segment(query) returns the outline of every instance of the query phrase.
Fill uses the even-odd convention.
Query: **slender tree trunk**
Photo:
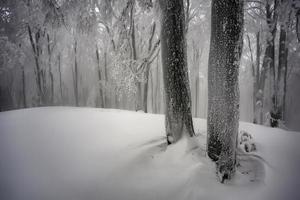
[[[198,113],[199,109],[199,95],[200,89],[199,87],[200,83],[199,78],[200,80],[199,74],[199,72],[196,78],[196,85],[195,98],[195,102],[196,100],[195,105],[195,117],[199,117]]]
[[[78,108],[79,105],[79,101],[78,90],[78,69],[77,54],[77,41],[75,41],[74,50],[74,71],[73,76],[74,86],[74,90],[75,104]]]
[[[154,61],[147,60],[145,63],[145,67],[144,76],[146,80],[143,86],[143,92],[142,107],[145,113],[149,112],[148,111],[148,101],[147,103],[148,97],[148,90],[149,82],[150,76],[149,78],[151,63]],[[148,54],[151,55],[152,52],[154,52],[157,47],[157,43],[154,45],[152,44],[155,33],[156,27],[156,23],[153,23],[151,30],[150,35],[148,42]],[[151,56],[150,57],[149,55],[149,59],[151,59]],[[152,58],[155,59],[155,58],[156,57]]]
[[[260,33],[259,30],[256,34],[256,61],[254,61],[252,53],[251,44],[250,38],[248,36],[248,44],[251,52],[252,68],[253,88],[253,122],[254,124],[259,123],[261,123],[259,119],[262,111],[263,101],[262,97],[263,89],[259,87],[261,86],[259,84],[261,72],[260,69],[260,59],[261,55],[260,38]]]
[[[155,107],[156,113],[160,113],[160,102],[159,95],[160,83],[159,68],[160,70],[159,65],[159,57],[157,57],[156,70],[156,81],[155,96]]]
[[[40,29],[35,35],[35,37],[33,37],[33,34],[30,26],[28,24],[27,28],[30,41],[32,48],[33,51],[36,68],[35,70],[36,76],[36,81],[38,92],[37,90],[38,100],[38,105],[42,105],[43,94],[42,89],[41,71],[39,59],[40,53],[39,41],[40,37]]]
[[[278,103],[281,104],[277,106],[280,114],[280,118],[283,119],[284,115],[285,103],[286,83],[287,83],[286,77],[287,67],[287,53],[288,51],[286,43],[287,41],[287,36],[286,27],[283,25],[281,25],[280,28],[279,47],[279,54],[278,71],[277,86],[276,84],[277,90],[277,99],[279,99],[283,100]],[[280,91],[280,86],[282,83],[282,90],[283,94],[281,96]],[[283,76],[283,83],[282,80],[282,73],[284,73]]]
[[[103,93],[104,99],[104,108],[108,108],[109,106],[109,101],[110,103],[109,97],[106,91],[106,87],[107,87],[109,81],[108,78],[108,73],[107,58],[107,53],[105,50],[104,55],[104,70],[105,80],[105,84]]]
[[[258,123],[263,124],[263,117],[262,119],[263,111],[263,104],[264,100],[263,97],[264,92],[264,88],[260,88],[260,87],[259,83],[261,78],[260,63],[261,54],[260,37],[260,32],[258,31],[256,35],[256,70],[254,79],[254,87],[256,92],[254,93],[255,97],[253,97],[257,100],[255,102],[255,106],[258,107],[257,113],[256,122],[260,122]],[[259,121],[258,119],[259,116]]]
[[[47,35],[47,41],[48,57],[48,63],[49,69],[50,85],[51,89],[50,94],[50,104],[53,105],[54,103],[54,78],[52,70],[51,60],[52,52],[50,42],[50,38],[48,33]]]
[[[267,44],[263,59],[262,68],[260,74],[259,86],[259,90],[262,91],[261,99],[262,103],[262,110],[260,114],[260,119],[262,125],[264,122],[263,112],[264,102],[264,97],[265,85],[267,77],[267,73],[269,69],[270,71],[271,72],[274,67],[275,51],[274,47],[275,49],[274,41],[275,43],[274,37],[267,39]]]
[[[52,70],[51,63],[50,66],[51,68],[49,69],[50,77],[51,87],[50,102],[51,105],[54,105],[54,78]]]
[[[59,83],[60,91],[61,103],[63,103],[63,92],[62,83],[62,79],[61,64],[61,55],[59,52],[58,59],[58,63],[59,77]]]
[[[226,1],[220,0],[212,0],[211,42],[210,43],[209,63],[208,74],[208,111],[207,128],[208,136],[207,140],[208,146],[208,155],[213,161],[217,161],[217,172],[221,174],[221,183],[226,179],[230,179],[235,170],[236,154],[236,146],[239,124],[239,91],[238,84],[239,66],[242,49],[243,21],[243,1],[235,0]]]
[[[148,97],[148,93],[149,77],[150,66],[147,62],[146,66],[147,64],[145,71],[146,69],[145,74],[145,76],[146,80],[145,80],[143,92],[144,92],[143,95],[143,106],[142,106],[145,113],[149,112],[148,111],[147,107],[148,107],[147,101]]]
[[[185,26],[184,7],[183,0],[159,0],[161,11],[161,54],[163,70],[163,75],[165,94],[165,120],[166,132],[169,144],[178,141],[182,136],[185,129],[191,137],[194,133],[191,109],[191,96],[189,84],[189,80],[187,62],[186,40],[185,35]]]
[[[151,103],[152,113],[156,113],[155,106],[155,94],[154,83],[154,79],[153,75],[154,77],[153,73],[155,72],[151,71]]]
[[[269,68],[270,72],[270,80],[273,84],[273,88],[270,89],[273,90],[273,94],[271,95],[271,99],[272,107],[270,113],[271,116],[270,123],[272,127],[277,127],[278,125],[279,114],[278,109],[277,88],[276,83],[277,79],[276,75],[275,60],[275,41],[277,30],[277,19],[278,15],[277,10],[278,4],[278,0],[273,0],[272,4],[271,1],[267,1],[265,5],[266,13],[266,20],[268,28],[269,34],[270,35],[267,39],[267,45],[263,62],[263,67],[262,72],[261,79],[266,78],[266,72]],[[265,81],[263,79],[261,87],[264,88]]]
[[[100,60],[98,47],[96,47],[96,58],[98,73],[98,78],[99,84],[98,82],[99,90],[99,95],[101,102],[100,107],[103,108],[104,108],[104,101],[102,90],[102,86],[100,85],[102,80],[101,69],[100,64]]]
[[[26,84],[25,73],[25,69],[23,65],[22,70],[22,91],[23,105],[24,108],[27,108],[26,93]]]
[[[132,4],[131,11],[130,10],[131,22],[131,40],[132,56],[132,60],[136,61],[138,57],[137,54],[136,42],[135,29],[134,13],[134,4]],[[143,106],[142,97],[142,82],[141,84],[140,80],[136,80],[135,87],[136,85],[136,100],[135,98],[136,104],[136,111],[140,110],[144,110]]]
[[[287,108],[286,104],[287,88],[287,84],[288,72],[287,74],[288,70],[288,48],[286,48],[286,52],[285,57],[286,57],[285,61],[286,61],[285,65],[284,76],[283,91],[283,107],[282,105],[283,113],[282,118],[286,123],[287,117]]]

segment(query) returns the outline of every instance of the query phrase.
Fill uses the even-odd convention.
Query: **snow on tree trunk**
[[[191,110],[191,96],[190,92],[188,72],[186,56],[185,21],[183,0],[160,0],[161,16],[161,51],[163,71],[163,75],[165,94],[165,119],[166,133],[168,137],[168,142],[173,143],[179,140],[183,134],[185,129],[190,136],[194,136],[194,133]]]
[[[267,70],[269,70],[271,81],[270,79],[272,87],[271,89],[272,93],[271,97],[271,101],[272,107],[270,111],[270,123],[272,127],[277,127],[278,125],[279,114],[277,104],[277,94],[276,79],[277,81],[276,75],[275,54],[275,41],[277,30],[277,19],[278,15],[277,10],[278,4],[278,0],[274,0],[272,1],[267,1],[265,6],[266,12],[266,21],[268,29],[269,35],[266,39],[267,39],[267,41],[265,53],[263,61],[262,71],[263,75],[264,76],[261,77],[266,79],[266,74]],[[261,88],[265,88],[265,80],[263,80],[261,84]]]
[[[242,1],[238,0],[222,1],[224,0],[212,0],[211,38],[209,58],[208,79],[208,118],[207,123],[208,139],[208,155],[213,161],[217,161],[217,170],[229,179],[234,172],[235,167],[235,150],[239,124],[239,93],[238,82],[239,66],[242,49],[243,15],[243,5]]]

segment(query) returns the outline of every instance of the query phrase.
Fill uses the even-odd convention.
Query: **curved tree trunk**
[[[173,143],[179,140],[182,136],[185,129],[191,137],[194,135],[194,131],[193,126],[191,110],[191,96],[190,92],[186,53],[185,25],[184,8],[183,0],[160,0],[161,16],[161,51],[163,71],[163,76],[165,92],[165,101],[166,109],[165,114],[166,132],[169,143]]]
[[[231,0],[227,1],[219,0],[212,0],[211,38],[209,58],[208,79],[208,117],[207,121],[208,143],[208,155],[213,161],[217,161],[217,171],[223,175],[221,182],[225,178],[229,179],[234,172],[235,168],[235,150],[239,124],[239,96],[238,79],[240,58],[242,50],[243,4],[241,0]]]

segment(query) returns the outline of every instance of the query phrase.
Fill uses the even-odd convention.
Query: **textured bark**
[[[213,161],[217,161],[217,168],[218,172],[227,174],[229,180],[235,169],[235,152],[239,123],[239,96],[238,79],[240,58],[242,50],[243,15],[243,3],[239,0],[231,0],[227,1],[219,0],[212,0],[212,7],[211,37],[209,57],[208,80],[208,113],[207,126],[208,136],[207,140],[208,146],[208,155]]]
[[[166,133],[168,137],[168,142],[173,143],[177,141],[182,137],[184,130],[192,137],[194,133],[191,110],[191,99],[187,63],[185,29],[184,7],[183,0],[160,0],[161,16],[161,51],[163,71],[163,75],[165,94],[165,119]]]
[[[277,99],[279,99],[282,101],[278,101],[277,109],[278,109],[280,114],[280,118],[283,119],[284,117],[285,103],[286,89],[287,79],[286,81],[287,71],[287,58],[288,54],[287,41],[287,35],[286,26],[282,25],[280,27],[279,47],[279,55],[278,60],[279,58],[278,65],[278,72],[276,85],[277,89],[276,96],[277,94]],[[282,84],[282,90],[283,94],[280,94],[281,89],[280,87]],[[283,77],[283,82],[282,79],[282,75]]]
[[[265,88],[265,84],[266,74],[267,70],[270,70],[271,80],[273,84],[273,94],[271,95],[271,99],[272,107],[270,113],[271,116],[270,123],[272,127],[277,127],[278,125],[279,114],[278,109],[277,87],[277,83],[276,85],[277,79],[276,73],[275,58],[275,41],[277,30],[277,21],[278,15],[277,10],[278,4],[278,0],[273,0],[272,4],[271,1],[267,1],[265,6],[266,12],[266,20],[268,28],[270,35],[267,39],[267,45],[263,61],[262,72],[261,88]]]

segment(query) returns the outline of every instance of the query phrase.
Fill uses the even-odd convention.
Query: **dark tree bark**
[[[73,80],[74,89],[75,105],[78,106],[79,106],[79,101],[78,86],[78,69],[77,54],[77,41],[75,41],[74,50],[74,65]]]
[[[61,54],[59,54],[58,57],[58,64],[59,78],[59,83],[60,91],[61,103],[63,103],[63,92],[62,83],[62,79],[61,64]]]
[[[161,11],[161,52],[163,71],[163,75],[165,94],[165,104],[166,106],[165,117],[166,135],[167,133],[168,143],[174,143],[180,139],[185,131],[192,137],[194,133],[191,110],[191,97],[187,64],[186,40],[185,35],[185,26],[184,7],[183,0],[159,0]]]
[[[148,90],[149,80],[150,68],[150,64],[147,63],[145,71],[145,78],[146,78],[145,82],[143,86],[143,106],[142,106],[145,113],[149,112],[148,111],[148,103],[147,105],[148,101],[147,103],[148,95]]]
[[[27,28],[30,41],[32,48],[33,51],[36,68],[35,70],[36,76],[36,81],[38,92],[37,90],[38,100],[38,105],[42,105],[43,103],[43,96],[42,79],[42,71],[40,65],[40,59],[41,49],[39,46],[40,32],[40,28],[35,34],[35,38],[34,36],[30,26],[28,25],[27,24]]]
[[[282,118],[286,123],[287,119],[287,108],[286,103],[287,91],[287,87],[288,71],[288,48],[286,48],[285,59],[285,67],[286,67],[284,71],[283,89],[283,101],[282,105],[283,105],[282,107],[283,111]]]
[[[277,85],[277,99],[281,99],[278,106],[277,105],[280,115],[280,117],[283,121],[285,117],[285,104],[286,92],[287,86],[286,88],[287,82],[287,60],[288,56],[287,39],[287,25],[283,25],[283,23],[280,27],[279,46],[278,68]],[[279,93],[280,89],[280,85],[284,86],[282,88],[283,95]],[[283,76],[283,80],[282,82],[282,78]]]
[[[101,86],[99,84],[101,83],[102,79],[101,69],[100,64],[100,60],[98,47],[96,45],[96,59],[98,72],[99,90],[99,97],[101,102],[100,107],[103,108],[104,108],[104,101],[103,94],[102,90],[103,90]]]
[[[263,122],[262,116],[263,114],[263,88],[261,88],[260,81],[261,75],[260,64],[261,52],[260,37],[260,33],[259,30],[256,34],[256,58],[255,62],[253,56],[254,52],[252,50],[251,45],[251,41],[249,35],[247,35],[249,49],[250,49],[251,56],[251,60],[253,84],[253,123],[255,124],[259,123],[262,124]]]
[[[155,22],[152,26],[150,36],[148,42],[148,50],[149,58],[146,59],[144,75],[145,79],[146,79],[143,87],[143,106],[142,106],[145,113],[149,112],[148,111],[148,101],[147,103],[148,96],[148,92],[149,78],[151,63],[149,63],[153,61],[149,61],[150,58],[154,52],[153,50],[156,50],[157,46],[157,42],[153,47],[153,40],[155,33],[156,28],[156,24]]]
[[[159,71],[160,67],[159,68],[159,63],[161,63],[159,57],[157,57],[156,68],[156,80],[155,95],[155,113],[160,113],[160,98],[159,98],[160,81],[161,76],[158,75],[160,75]]]
[[[50,43],[50,37],[48,33],[47,35],[47,42],[48,58],[48,65],[49,69],[50,85],[50,104],[53,105],[54,103],[54,74],[53,76],[51,61],[52,51]]]
[[[265,86],[266,74],[267,70],[270,70],[270,74],[272,78],[273,86],[273,93],[271,96],[272,107],[270,113],[271,116],[270,123],[272,127],[277,127],[278,125],[278,120],[280,117],[278,107],[277,88],[276,83],[277,79],[276,75],[275,56],[275,41],[277,30],[277,21],[278,15],[277,10],[278,4],[278,0],[273,0],[272,4],[271,1],[267,1],[265,6],[266,12],[266,20],[269,33],[270,33],[268,38],[267,36],[267,44],[263,61],[261,83],[260,82],[261,88],[265,89],[264,88]]]
[[[264,93],[264,89],[261,84],[260,86],[261,78],[264,78],[263,82],[264,80],[265,82],[265,78],[266,77],[262,76],[260,68],[261,49],[260,38],[260,32],[258,31],[256,35],[256,65],[254,81],[255,82],[254,86],[254,90],[256,92],[253,94],[254,96],[256,109],[258,113],[257,113],[258,115],[256,119],[260,124],[263,124],[263,106],[264,98],[263,100]]]
[[[222,178],[221,183],[225,178],[230,179],[235,170],[236,145],[239,123],[239,93],[238,82],[239,66],[242,49],[243,21],[243,1],[237,0],[230,0],[226,1],[220,0],[212,0],[211,36],[208,75],[208,117],[207,121],[208,143],[208,155],[213,161],[217,161],[217,172],[222,173]]]
[[[25,69],[23,65],[22,70],[22,92],[23,106],[25,108],[27,108],[26,92],[26,84],[25,73]]]
[[[105,88],[103,92],[104,100],[104,108],[108,108],[109,107],[110,99],[107,93],[106,92],[106,86],[107,86],[109,81],[108,78],[108,70],[107,57],[107,53],[105,50],[104,55],[104,72],[105,82],[105,86],[104,86]]]
[[[136,44],[135,25],[134,16],[134,9],[135,3],[133,0],[131,5],[130,12],[130,23],[131,21],[130,27],[131,33],[130,31],[131,47],[132,53],[131,51],[132,60],[135,61],[138,59],[137,49]],[[136,89],[136,100],[135,98],[136,103],[135,107],[136,111],[140,110],[144,110],[143,106],[142,97],[142,83],[138,80],[135,81]]]

